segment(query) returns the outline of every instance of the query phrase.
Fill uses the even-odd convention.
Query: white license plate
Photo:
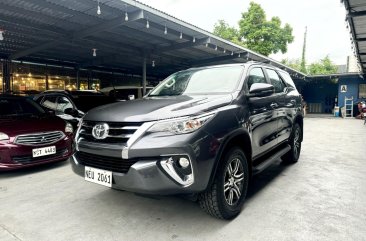
[[[33,158],[38,157],[44,156],[51,155],[56,153],[56,147],[54,146],[51,146],[47,147],[40,148],[34,149],[32,149],[32,154]]]
[[[112,172],[99,169],[91,167],[85,166],[85,180],[91,182],[109,187],[112,187]]]

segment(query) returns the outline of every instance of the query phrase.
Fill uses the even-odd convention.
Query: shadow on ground
[[[69,160],[64,160],[66,161],[63,161],[52,163],[43,164],[35,166],[23,168],[21,169],[6,171],[0,171],[0,178],[13,178],[13,177],[29,175],[38,173],[51,171],[54,169],[60,168],[64,166],[69,164]]]

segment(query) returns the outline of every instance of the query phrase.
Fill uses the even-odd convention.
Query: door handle
[[[272,103],[270,104],[271,108],[273,108],[274,109],[278,107],[278,104],[276,103]]]

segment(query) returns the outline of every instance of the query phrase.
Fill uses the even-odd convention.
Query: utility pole
[[[307,25],[305,28],[304,38],[303,49],[302,53],[301,66],[301,72],[306,73],[306,61],[305,56],[306,50],[306,46],[307,30]]]

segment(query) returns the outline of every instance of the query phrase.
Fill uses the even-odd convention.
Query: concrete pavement
[[[0,240],[162,240],[366,240],[366,126],[359,120],[307,118],[305,122],[305,134],[301,156],[298,164],[286,166],[278,162],[253,179],[247,200],[241,213],[236,219],[229,222],[215,219],[203,212],[196,203],[177,197],[148,198],[125,192],[113,190],[94,184],[85,182],[82,178],[73,174],[68,162],[22,171],[7,173],[0,173]]]

